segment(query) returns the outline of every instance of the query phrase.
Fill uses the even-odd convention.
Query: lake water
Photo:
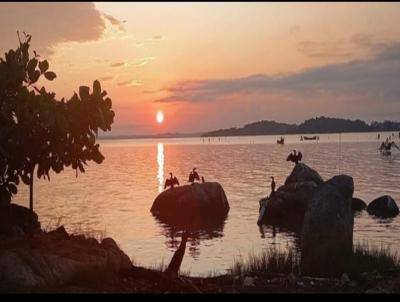
[[[355,185],[354,196],[369,202],[382,195],[389,194],[400,204],[400,151],[395,150],[391,157],[383,157],[377,150],[379,143],[376,133],[321,134],[318,141],[299,141],[299,135],[285,135],[285,145],[276,145],[277,136],[236,137],[207,139],[197,138],[174,139],[100,140],[101,150],[106,159],[101,165],[90,163],[87,171],[76,178],[74,170],[68,169],[60,174],[52,174],[50,183],[46,180],[34,180],[34,207],[40,218],[44,228],[52,228],[60,221],[70,232],[100,232],[114,238],[120,246],[137,264],[149,267],[163,263],[168,264],[180,241],[180,235],[156,220],[149,211],[156,196],[162,189],[165,177],[171,171],[177,176],[181,183],[185,183],[191,169],[196,166],[200,175],[205,177],[206,181],[217,181],[223,186],[231,207],[227,218],[223,225],[189,242],[181,269],[195,275],[202,275],[211,272],[222,273],[229,268],[235,258],[242,257],[246,258],[249,253],[276,246],[283,249],[296,243],[296,237],[290,232],[278,232],[274,234],[270,228],[257,226],[259,199],[269,194],[270,176],[274,176],[278,187],[284,183],[286,177],[292,170],[293,164],[286,162],[286,155],[294,149],[303,152],[303,162],[317,170],[325,180],[340,173],[352,175]],[[365,211],[354,219],[354,242],[367,241],[371,245],[383,245],[400,252],[400,218],[382,220],[371,217]],[[20,186],[18,195],[14,199],[17,203],[28,206],[28,187]],[[391,134],[380,133],[383,139]],[[396,135],[395,142],[400,141]]]

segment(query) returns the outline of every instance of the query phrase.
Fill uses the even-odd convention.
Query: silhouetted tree
[[[85,172],[84,166],[89,160],[100,164],[104,158],[99,149],[96,139],[99,129],[105,131],[111,130],[115,112],[111,111],[112,103],[106,92],[102,90],[99,81],[94,81],[91,93],[89,87],[81,86],[79,90],[79,96],[76,92],[69,100],[56,100],[55,93],[47,92],[44,87],[39,89],[35,85],[42,76],[49,81],[56,79],[56,74],[49,70],[49,63],[45,60],[39,61],[39,57],[34,51],[34,57],[30,59],[29,50],[31,36],[24,33],[26,40],[20,41],[18,49],[8,51],[5,55],[5,59],[0,58],[0,202],[9,203],[13,195],[17,193],[17,187],[21,179],[25,184],[30,186],[30,208],[33,212],[33,182],[35,171],[38,178],[46,178],[50,180],[49,170],[59,173],[66,167],[70,166],[77,171]]]

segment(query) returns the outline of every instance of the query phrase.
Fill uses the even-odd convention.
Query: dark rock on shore
[[[384,195],[374,200],[370,203],[369,203],[367,207],[367,211],[369,214],[384,218],[394,217],[398,215],[399,213],[399,209],[396,203],[392,197],[388,195]]]
[[[129,258],[117,245],[111,238],[105,238],[99,243],[96,239],[70,235],[65,230],[63,226],[52,232],[38,234],[31,237],[27,236],[5,240],[0,248],[0,289],[4,290],[55,286],[65,284],[85,272],[99,270],[103,271],[120,272],[132,268],[132,264]]]
[[[32,214],[28,208],[16,204],[10,203],[12,204],[1,205],[0,212],[0,238],[3,238],[21,236],[28,234],[30,232],[37,233],[41,233],[40,223],[38,220],[38,216],[34,211]]]
[[[183,221],[192,223],[206,221],[214,219],[220,220],[225,218],[230,208],[226,195],[221,185],[215,182],[207,182],[205,183],[195,183],[191,185],[186,185],[167,190],[159,194],[156,198],[151,208],[151,212],[156,216],[167,221]]]
[[[366,203],[362,200],[358,198],[354,198],[353,196],[352,201],[352,207],[353,211],[362,211],[366,209],[367,207]]]

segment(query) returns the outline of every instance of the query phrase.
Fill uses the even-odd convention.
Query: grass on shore
[[[360,274],[363,272],[370,272],[374,271],[378,272],[382,272],[393,269],[400,269],[400,258],[397,252],[392,252],[389,248],[382,245],[379,247],[371,247],[366,243],[358,244],[353,247],[353,253],[351,258],[346,260],[345,267],[347,267],[350,273],[356,274]]]
[[[75,224],[71,230],[68,230],[68,234],[76,236],[81,235],[85,236],[85,238],[93,238],[100,242],[105,238],[107,237],[106,234],[107,234],[106,230],[95,230],[89,227],[83,227],[81,222],[80,224]],[[61,217],[54,218],[50,218],[47,223],[45,227],[43,227],[43,231],[48,232],[53,231],[62,226],[61,221],[62,223],[63,216],[59,216]]]
[[[231,274],[237,276],[241,275],[241,276],[249,274],[263,275],[276,274],[282,273],[283,274],[287,274],[291,272],[298,272],[300,262],[297,258],[299,254],[293,249],[289,249],[287,252],[277,248],[269,248],[271,249],[264,250],[258,254],[253,253],[255,252],[250,252],[247,259],[245,261],[242,256],[238,259],[235,258],[233,264],[229,270]]]
[[[359,243],[354,246],[351,254],[344,255],[335,259],[331,259],[330,267],[335,266],[337,270],[335,274],[329,275],[325,266],[318,261],[320,259],[313,259],[307,262],[309,266],[311,262],[312,267],[306,267],[302,262],[300,252],[292,248],[286,251],[275,248],[264,250],[257,255],[253,252],[249,254],[247,259],[235,259],[233,264],[230,269],[232,275],[264,275],[287,274],[292,272],[298,275],[311,275],[329,277],[339,276],[345,272],[351,276],[355,277],[360,275],[365,272],[371,272],[380,273],[392,270],[400,270],[400,258],[398,254],[389,250],[389,248],[382,247],[372,247],[365,243]]]

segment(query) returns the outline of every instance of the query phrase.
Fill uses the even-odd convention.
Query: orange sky
[[[241,126],[245,123],[263,119],[294,122],[319,115],[359,118],[367,120],[398,119],[400,112],[399,100],[400,52],[397,47],[400,40],[400,7],[398,3],[94,3],[0,3],[0,31],[3,37],[0,47],[2,53],[17,44],[16,29],[33,34],[33,47],[49,60],[51,66],[58,76],[54,82],[45,84],[60,96],[70,96],[81,85],[89,85],[97,78],[112,98],[116,116],[113,134],[145,134],[165,132],[194,132],[226,127]],[[165,122],[156,124],[155,115],[160,110],[165,113]]]

